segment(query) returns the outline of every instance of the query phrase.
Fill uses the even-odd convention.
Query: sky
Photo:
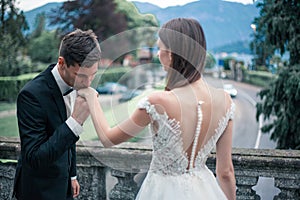
[[[67,0],[16,0],[17,4],[17,8],[18,7],[24,11],[28,11],[46,4],[52,2],[62,2]],[[191,2],[198,1],[196,0],[136,0],[134,1],[146,2],[151,3],[160,7],[163,8],[170,6],[183,5]],[[252,4],[253,2],[253,0],[227,0],[225,1],[238,2],[245,4]]]

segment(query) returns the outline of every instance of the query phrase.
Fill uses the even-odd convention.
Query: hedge
[[[16,100],[18,93],[23,86],[29,81],[34,78],[37,74],[38,73],[30,73],[32,74],[27,74],[16,76],[12,76],[0,77],[0,100],[3,101],[7,101],[12,102]]]
[[[119,82],[125,74],[130,72],[131,70],[131,68],[127,67],[110,67],[106,69],[99,69],[99,70],[95,78],[94,83],[98,85],[101,85],[105,83],[106,82]]]
[[[259,71],[246,71],[244,75],[245,75],[244,79],[243,80],[244,82],[259,86],[264,87],[268,86],[277,76],[269,72]]]
[[[16,76],[12,76],[0,77],[0,101],[7,101],[11,102],[15,101],[19,92],[26,83],[35,77],[38,73],[29,73],[31,74],[27,74]],[[109,67],[111,68],[103,69],[99,69],[99,70],[95,78],[95,82],[94,83],[98,85],[102,84],[106,82],[118,82],[125,73],[130,72],[131,69],[126,67]]]

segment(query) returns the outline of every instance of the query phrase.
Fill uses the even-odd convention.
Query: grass
[[[0,102],[0,111],[4,111],[16,109],[16,104],[14,103]]]
[[[19,137],[18,131],[17,120],[16,115],[12,115],[14,116],[11,116],[0,118],[0,127],[1,133],[0,131],[0,136],[11,137]]]
[[[130,101],[107,108],[103,108],[106,117],[109,124],[113,126],[126,119],[132,114],[136,107],[137,103],[147,92],[140,96],[136,97]],[[1,129],[0,136],[13,137],[19,137],[18,131],[17,120],[16,114],[11,116],[7,116],[0,118],[0,131]],[[84,124],[84,132],[80,135],[81,140],[97,140],[98,138],[92,122],[91,118],[89,117]],[[15,103],[0,103],[0,111],[3,111],[15,109],[16,107]],[[138,141],[140,137],[147,133],[147,128],[136,137],[128,141],[134,142]]]
[[[110,126],[114,126],[123,121],[127,119],[133,113],[137,106],[136,106],[138,102],[141,98],[145,96],[145,94],[136,97],[130,101],[123,103],[117,105],[111,108],[103,108],[104,113],[108,122]],[[97,134],[94,128],[91,118],[89,117],[84,124],[84,133],[80,136],[82,140],[97,140],[98,138]],[[136,142],[140,139],[138,138],[141,137],[147,133],[147,129],[145,129],[135,137],[130,139],[129,142]]]
[[[10,116],[1,117],[0,120],[0,127],[1,133],[0,131],[0,136],[11,137],[17,137],[19,136],[18,133],[17,119],[16,115],[12,115]],[[16,108],[16,104],[14,103],[0,102],[0,112],[4,111],[15,110]]]

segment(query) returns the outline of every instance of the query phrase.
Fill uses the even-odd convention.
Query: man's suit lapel
[[[63,98],[63,97],[57,84],[51,71],[53,68],[53,66],[50,66],[47,70],[47,74],[46,74],[48,82],[49,89],[52,96],[53,100],[55,103],[59,111],[60,117],[63,119],[61,120],[66,120],[67,117],[65,104]]]

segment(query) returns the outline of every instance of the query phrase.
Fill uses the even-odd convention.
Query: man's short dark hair
[[[66,63],[68,67],[72,65],[78,64],[80,66],[86,67],[90,67],[101,59],[101,51],[97,37],[93,31],[91,30],[83,31],[79,29],[76,29],[76,30],[64,36],[64,37],[61,42],[59,52],[59,56],[62,56],[65,60]]]

